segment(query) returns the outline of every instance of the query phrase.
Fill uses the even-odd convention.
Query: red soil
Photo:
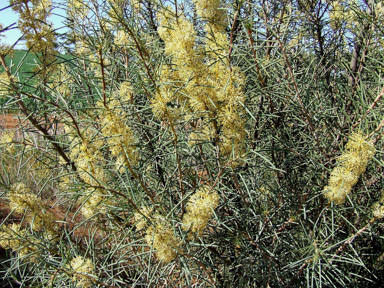
[[[9,129],[13,129],[18,128],[18,124],[20,123],[19,117],[21,116],[17,114],[0,114],[0,127],[1,127],[5,130]]]

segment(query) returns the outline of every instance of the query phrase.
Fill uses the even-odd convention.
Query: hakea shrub
[[[0,42],[0,102],[4,111],[17,111],[18,126],[0,130],[0,160],[1,211],[0,231],[1,283],[10,287],[235,287],[379,287],[383,282],[382,219],[384,215],[382,143],[384,121],[382,115],[383,31],[378,28],[383,11],[381,3],[360,3],[349,1],[240,1],[196,0],[191,2],[111,0],[68,0],[58,4],[48,0],[11,0],[9,8],[19,14],[18,28],[26,41],[27,52],[14,50],[15,46]],[[64,33],[48,21],[57,9],[65,9]],[[0,34],[14,27],[0,24]]]

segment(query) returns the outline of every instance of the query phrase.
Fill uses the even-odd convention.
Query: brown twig
[[[231,29],[230,38],[230,46],[228,56],[228,62],[230,71],[232,72],[231,61],[231,55],[233,48],[233,34],[235,26],[235,25],[239,11],[237,11],[235,15]]]
[[[44,138],[48,140],[54,148],[59,154],[67,163],[71,165],[72,169],[75,171],[77,170],[75,164],[71,162],[69,158],[67,156],[64,151],[56,142],[55,138],[51,135],[49,134],[47,130],[40,125],[36,119],[32,117],[32,115],[28,110],[20,95],[16,94],[15,96],[17,100],[17,104],[19,108],[25,116],[28,121],[38,130],[43,134]],[[5,69],[6,72],[9,80],[14,92],[18,91],[18,88],[14,82],[12,78],[12,76],[6,64],[4,55],[0,55],[1,64],[2,64]]]
[[[69,115],[72,121],[75,126],[76,131],[81,139],[84,140],[79,128],[78,124],[71,112],[63,108],[57,104],[53,102],[48,100],[31,94],[21,91],[20,90],[20,94],[22,94],[30,98],[32,98],[48,104],[60,109]]]
[[[107,107],[106,98],[106,84],[105,80],[104,63],[102,54],[102,50],[100,48],[98,52],[99,53],[101,69],[102,79],[103,101],[104,107]]]
[[[210,190],[213,190],[214,188],[217,184],[220,178],[223,173],[225,168],[227,167],[233,162],[240,158],[240,156],[237,157],[227,162],[221,169],[217,176],[215,181],[211,187]]]
[[[346,240],[344,242],[338,249],[334,254],[331,261],[330,259],[330,264],[332,264],[332,259],[333,261],[335,259],[337,255],[343,251],[345,247],[353,242],[356,237],[357,237],[363,232],[370,227],[372,223],[376,220],[376,217],[373,217],[366,225],[350,237]]]

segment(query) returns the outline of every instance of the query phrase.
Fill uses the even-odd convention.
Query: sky
[[[9,4],[9,0],[0,0],[0,23],[3,24],[3,27],[6,27],[15,23],[16,23],[13,27],[17,27],[18,15],[10,7],[6,8]],[[59,29],[58,32],[61,33],[65,31],[65,27],[60,29],[63,25],[61,22],[66,14],[64,9],[60,8],[62,1],[53,1],[54,8],[51,15],[48,20],[52,22],[55,29]],[[17,29],[12,29],[1,34],[6,36],[6,38],[2,38],[0,42],[12,45],[21,37],[21,32]],[[19,49],[26,49],[24,44],[20,43],[14,48]]]

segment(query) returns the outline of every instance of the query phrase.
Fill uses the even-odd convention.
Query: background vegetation
[[[12,0],[9,8],[20,14],[19,28],[27,40],[28,51],[15,51],[11,62],[12,48],[1,43],[0,56],[3,67],[0,83],[3,110],[19,110],[23,116],[17,128],[1,132],[1,202],[11,208],[2,214],[0,233],[2,286],[7,287],[212,287],[380,287],[383,282],[383,143],[383,28],[382,1],[228,1],[206,0],[176,2],[151,0],[65,1],[67,33],[60,36],[46,20],[53,6],[49,0]]]

